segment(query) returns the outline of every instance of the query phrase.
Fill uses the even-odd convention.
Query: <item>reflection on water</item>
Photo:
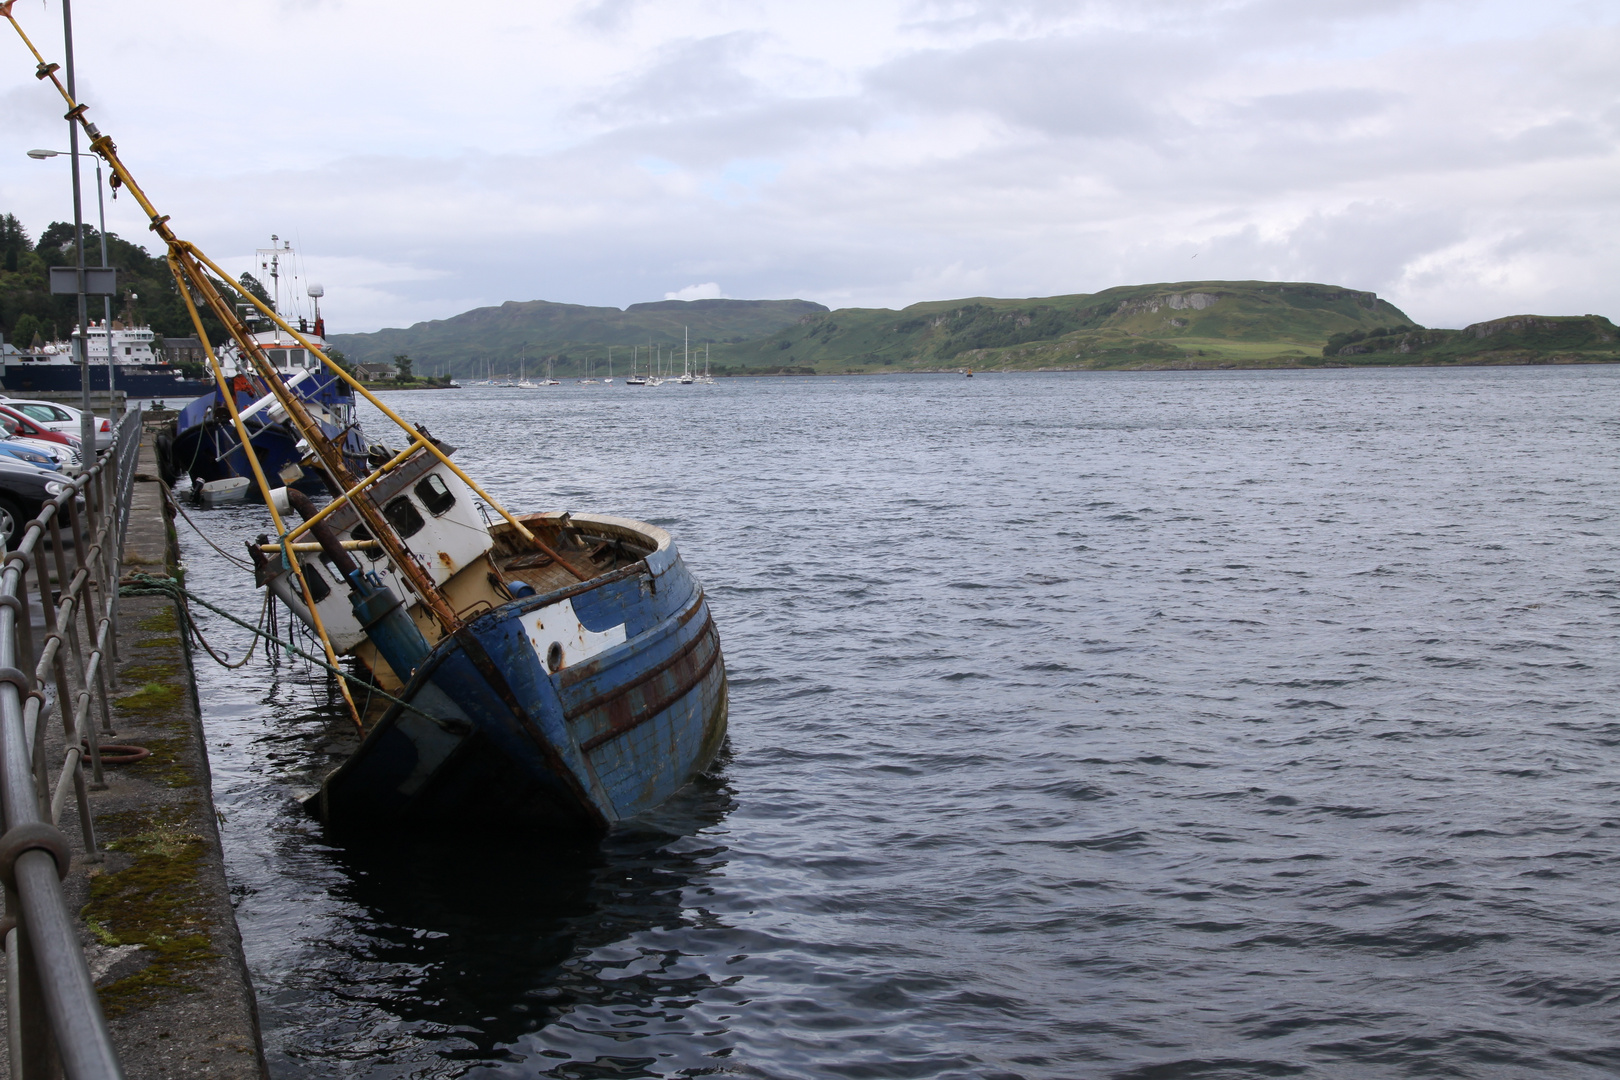
[[[438,1048],[450,1060],[482,1061],[507,1057],[533,1032],[552,1027],[546,1055],[567,1060],[568,1043],[600,1044],[602,1035],[623,1045],[623,1053],[545,1070],[546,1075],[610,1075],[675,1057],[687,1068],[728,1051],[724,1025],[698,1040],[682,1027],[669,1039],[669,1023],[725,990],[708,969],[684,964],[683,936],[699,920],[710,930],[717,924],[687,910],[689,889],[701,894],[704,880],[725,866],[725,848],[694,837],[719,823],[731,801],[722,779],[713,775],[688,789],[657,815],[617,830],[597,850],[581,853],[525,843],[510,836],[366,845],[332,851],[332,865],[345,879],[334,898],[351,906],[348,937],[340,945],[348,975],[340,997],[390,1013],[406,1026],[455,1037],[460,1046]]]

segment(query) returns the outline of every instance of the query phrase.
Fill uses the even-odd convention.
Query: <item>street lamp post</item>
[[[77,314],[80,331],[76,345],[81,378],[81,468],[88,469],[94,464],[95,452],[94,416],[92,412],[88,354],[88,320],[86,266],[84,245],[79,157],[79,136],[77,118],[70,114],[69,120],[72,184],[76,249],[77,291]],[[63,0],[66,82],[69,97],[77,103],[70,0]]]
[[[115,373],[111,321],[111,296],[104,295],[104,320],[103,324],[107,345],[107,365],[109,400],[109,407],[115,419],[120,415],[115,395]],[[105,199],[101,163],[99,156],[96,160],[96,183],[100,232],[100,249],[101,265],[104,269],[110,266],[108,251],[105,215]],[[69,152],[44,149],[27,150],[27,156],[36,160],[46,160],[59,156],[66,156]]]

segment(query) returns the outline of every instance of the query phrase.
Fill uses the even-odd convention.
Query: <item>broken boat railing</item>
[[[124,1076],[83,954],[76,915],[68,908],[61,883],[73,856],[59,825],[70,791],[75,801],[86,862],[101,860],[88,795],[89,788],[103,786],[99,736],[111,733],[109,691],[116,677],[118,580],[141,436],[141,413],[134,410],[121,420],[110,448],[85,473],[60,479],[64,487],[26,524],[0,568],[0,807],[5,831],[0,836],[0,881],[4,885],[7,1031],[11,1077],[24,1080],[65,1075],[71,1080],[99,1080]],[[54,710],[63,722],[63,753],[55,777],[46,734]],[[42,616],[44,639],[36,644],[31,610]]]

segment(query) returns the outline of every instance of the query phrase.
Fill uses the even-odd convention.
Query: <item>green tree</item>
[[[13,214],[8,213],[0,216],[0,261],[6,272],[17,272],[22,254],[32,249],[32,245],[21,223]]]
[[[74,227],[72,223],[60,222],[51,222],[41,234],[35,249],[42,253],[52,253],[65,257],[72,249],[74,242]],[[87,236],[91,235],[92,230],[86,225],[85,230]]]
[[[32,314],[24,313],[16,321],[11,332],[11,343],[19,348],[25,349],[30,347],[36,337],[42,336],[44,328],[40,321]]]
[[[239,283],[246,291],[258,299],[267,306],[273,306],[271,298],[261,282],[249,273],[243,272],[239,279]]]
[[[393,358],[397,371],[396,377],[398,381],[408,381],[412,379],[412,369],[413,361],[411,357],[405,354],[396,354]]]

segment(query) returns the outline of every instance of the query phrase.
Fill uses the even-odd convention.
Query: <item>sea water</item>
[[[398,392],[387,403],[459,449],[455,459],[513,509],[619,513],[667,527],[708,594],[731,678],[730,739],[721,761],[658,814],[614,832],[598,851],[567,859],[499,835],[351,848],[332,843],[296,803],[341,751],[345,719],[326,677],[295,657],[225,671],[196,656],[227,863],[275,1077],[635,1077],[722,1073],[758,1077],[1609,1077],[1620,1069],[1620,715],[1619,368],[1500,369],[1056,374],[721,380],[717,385]],[[180,525],[192,585],[250,618],[259,610],[247,576]],[[268,527],[261,506],[191,513],[227,553]],[[239,658],[247,636],[204,614],[209,641]]]

